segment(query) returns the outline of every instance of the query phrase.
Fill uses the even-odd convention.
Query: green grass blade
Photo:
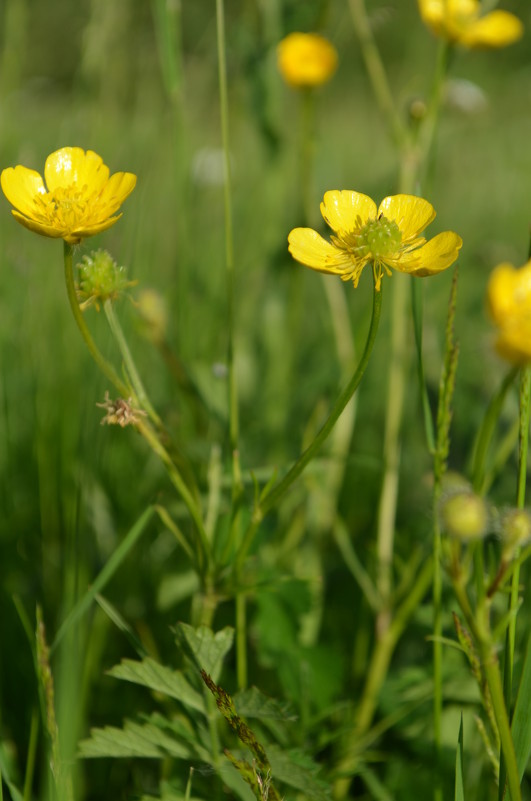
[[[465,797],[464,788],[464,776],[463,753],[463,719],[461,714],[461,718],[456,756],[455,785],[455,801],[464,801]]]
[[[519,688],[512,721],[512,734],[520,779],[522,779],[523,775],[531,754],[531,725],[529,715],[529,710],[531,703],[531,637],[528,638],[527,648]]]
[[[423,363],[422,342],[422,325],[423,309],[422,286],[420,281],[411,281],[411,293],[414,334],[417,358],[417,369],[422,406],[426,440],[429,451],[433,453],[435,446],[435,439],[433,417],[429,401],[426,383]]]
[[[12,799],[12,801],[23,801],[23,797],[21,792],[17,788],[11,779],[8,764],[8,758],[6,752],[3,747],[3,745],[0,741],[0,785],[4,782],[8,789]]]
[[[149,506],[129,531],[124,539],[111,556],[91,586],[70,612],[62,624],[50,649],[52,653],[67,632],[89,609],[97,594],[101,592],[141,536],[154,513],[154,508]]]

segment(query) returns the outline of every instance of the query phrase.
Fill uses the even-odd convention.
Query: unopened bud
[[[500,534],[503,542],[505,555],[511,555],[515,548],[525,545],[531,541],[531,515],[527,510],[521,509],[511,509],[502,514],[500,522]]]
[[[464,541],[472,541],[485,536],[489,517],[486,505],[483,499],[472,492],[466,491],[459,491],[443,499],[440,506],[440,511],[443,529],[451,536]]]

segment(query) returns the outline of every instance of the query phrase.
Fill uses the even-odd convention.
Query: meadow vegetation
[[[529,564],[531,525],[526,495],[531,367],[531,270],[492,272],[500,263],[521,268],[530,259],[531,9],[527,0],[505,0],[500,5],[523,22],[523,34],[507,47],[480,47],[424,25],[416,0],[236,0],[77,0],[7,0],[0,8],[0,169],[23,165],[42,174],[47,157],[64,147],[96,152],[111,171],[137,177],[115,225],[90,237],[38,236],[17,224],[4,197],[1,201],[0,340],[0,795],[12,801],[39,799],[312,799],[529,799],[531,680]],[[304,267],[290,231],[309,228],[329,236],[318,205],[333,190],[350,190],[380,201],[400,193],[425,198],[438,214],[422,237],[452,232],[446,261],[423,278],[406,273],[429,268],[384,252],[378,281],[374,240],[362,242],[367,261],[357,285]],[[334,46],[338,61],[317,87],[283,80],[276,47],[290,32],[318,32]],[[374,63],[384,66],[392,109],[385,99]],[[78,283],[65,290],[65,273]]]

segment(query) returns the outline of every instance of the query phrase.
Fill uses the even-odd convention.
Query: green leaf
[[[317,774],[320,768],[313,760],[302,752],[297,750],[287,751],[275,746],[267,746],[267,754],[271,767],[274,781],[281,781],[303,793],[305,798],[317,801],[330,801],[330,788],[325,782],[317,778]]]
[[[172,670],[148,657],[141,661],[125,659],[117,666],[108,671],[108,675],[146,687],[175,699],[192,708],[206,714],[206,710],[203,696],[192,688],[181,672]]]
[[[226,655],[232,648],[234,633],[232,628],[227,627],[216,633],[206,627],[194,628],[186,623],[179,623],[175,630],[177,644],[192,661],[199,671],[203,670],[210,675],[215,682],[219,679],[224,659]]]
[[[465,797],[464,790],[464,775],[463,752],[463,717],[461,713],[460,730],[459,728],[458,745],[456,755],[455,789],[455,801],[464,801]]]
[[[525,770],[531,755],[531,727],[529,723],[529,709],[531,705],[531,635],[528,640],[519,688],[512,720],[512,734],[520,779],[522,779]]]
[[[79,755],[84,758],[96,758],[107,757],[122,758],[126,757],[149,758],[161,758],[169,756],[182,759],[192,759],[196,757],[195,753],[190,747],[164,732],[160,727],[152,722],[141,724],[132,721],[126,720],[123,729],[108,726],[102,729],[92,729],[90,738],[79,743]]]

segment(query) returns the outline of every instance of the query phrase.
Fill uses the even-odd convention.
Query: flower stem
[[[418,575],[406,598],[397,610],[392,622],[381,638],[377,640],[366,672],[367,678],[360,701],[357,708],[355,725],[347,737],[347,741],[343,747],[343,754],[336,771],[338,778],[334,784],[333,795],[335,799],[342,799],[347,796],[354,772],[359,762],[359,743],[370,728],[373,720],[381,688],[385,680],[393,653],[411,617],[427,592],[433,576],[433,560],[428,560]]]
[[[381,313],[382,293],[374,288],[373,305],[371,321],[365,347],[357,367],[350,381],[338,397],[326,421],[313,441],[299,457],[284,477],[257,503],[250,526],[246,532],[237,556],[236,563],[239,569],[242,566],[257,529],[266,513],[276,506],[285,493],[302,472],[306,466],[314,457],[333,429],[340,416],[359,386],[367,367],[374,344],[378,328]]]
[[[232,186],[230,156],[228,100],[225,36],[224,0],[216,0],[217,42],[219,82],[221,127],[223,153],[224,177],[225,239],[225,252],[227,287],[228,327],[228,352],[227,356],[229,380],[229,435],[232,463],[232,490],[233,504],[237,503],[243,488],[239,456],[239,419],[237,385],[234,358],[234,257],[232,203]]]
[[[118,376],[111,364],[106,360],[97,347],[87,326],[77,299],[74,280],[73,267],[73,247],[64,241],[64,265],[66,289],[71,308],[75,321],[88,349],[96,363],[103,373],[119,392],[122,396],[127,396],[129,391],[127,386]]]
[[[494,648],[481,640],[479,644],[483,668],[490,692],[492,706],[498,729],[507,777],[507,782],[511,796],[511,801],[522,801],[519,774],[508,714],[505,702],[503,689],[498,660]]]
[[[171,481],[181,496],[196,526],[199,537],[198,568],[203,575],[210,570],[211,553],[207,535],[203,524],[200,510],[194,498],[168,453],[149,424],[139,419],[135,425],[140,434],[144,437],[152,449],[159,457],[165,466]],[[74,318],[91,355],[103,373],[122,396],[127,397],[130,392],[129,387],[119,378],[111,364],[105,359],[97,347],[86,324],[76,296],[73,273],[72,246],[64,242],[64,253],[65,278],[67,293]]]
[[[212,567],[211,563],[212,557],[210,545],[202,518],[200,509],[196,501],[167,451],[160,441],[157,435],[149,423],[139,419],[135,424],[137,429],[165,465],[170,480],[182,498],[195,524],[199,536],[198,567],[199,571],[203,577],[211,573]]]
[[[158,428],[162,423],[160,418],[153,407],[146,392],[137,369],[119,321],[114,312],[113,302],[108,297],[104,302],[103,307],[112,333],[119,347],[125,366],[127,373],[133,387],[138,402],[141,408],[147,411],[151,419]]]

